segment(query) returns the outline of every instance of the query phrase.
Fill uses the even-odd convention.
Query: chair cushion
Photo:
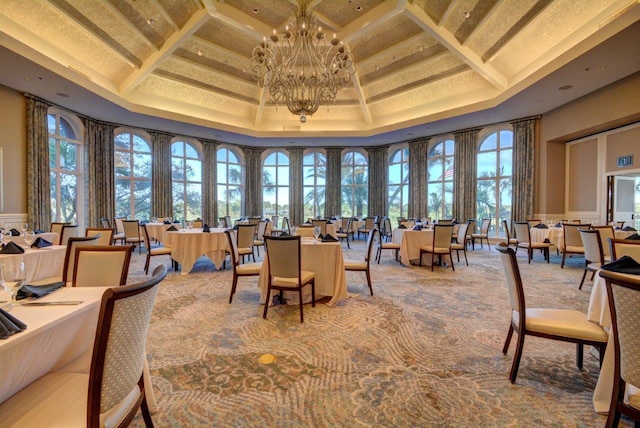
[[[566,246],[565,251],[568,253],[584,253],[584,247],[582,246]]]
[[[454,250],[464,250],[466,249],[466,245],[464,244],[452,243],[451,245],[451,249]]]
[[[262,246],[264,245],[264,241],[260,240],[254,240],[253,243],[254,246]]]
[[[424,252],[434,253],[437,254],[449,254],[451,248],[447,247],[441,247],[425,246],[420,246],[420,250]]]
[[[489,236],[486,234],[472,234],[471,236],[474,238],[481,238],[485,239]]]
[[[629,404],[633,407],[637,409],[640,409],[640,393],[639,391],[638,393],[636,388],[636,393],[630,393],[628,397]],[[627,391],[632,390],[636,387],[630,388],[628,386]]]
[[[247,263],[236,266],[236,271],[238,275],[259,275],[262,267],[262,262],[257,262],[253,263]]]
[[[149,253],[153,256],[158,255],[171,255],[172,251],[171,252],[171,248],[161,247],[157,247],[159,248],[152,248]]]
[[[365,261],[353,260],[344,260],[344,264],[345,270],[360,271],[366,271],[367,269],[367,262]]]
[[[591,263],[586,267],[588,271],[595,272],[599,270],[601,266],[601,264],[599,263]]]
[[[240,255],[244,255],[253,254],[253,249],[251,248],[238,248],[238,254]]]
[[[399,249],[401,248],[400,244],[395,243],[391,242],[385,242],[387,243],[382,243],[381,246],[382,249]]]
[[[528,331],[551,334],[559,336],[602,342],[607,342],[608,336],[602,327],[597,324],[587,320],[586,314],[576,310],[541,308],[528,308],[526,311],[526,327]],[[518,313],[513,310],[512,320],[516,326],[518,323]]]
[[[284,287],[298,287],[298,277],[293,278],[281,277],[273,277],[272,281],[272,285]],[[308,282],[314,278],[314,272],[310,271],[301,271],[301,279],[303,284]]]
[[[551,245],[547,243],[531,242],[532,243],[526,242],[518,242],[517,246],[521,248],[530,248],[539,249],[546,248],[550,246]]]

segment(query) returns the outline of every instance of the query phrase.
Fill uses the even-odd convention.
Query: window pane
[[[306,185],[314,185],[315,169],[314,167],[303,167],[303,184]]]
[[[229,165],[229,183],[237,184],[241,184],[242,177],[241,168],[239,165]]]
[[[181,158],[177,158],[173,157],[171,160],[172,166],[172,180],[175,181],[177,180],[182,181],[184,180],[184,160]]]
[[[434,145],[433,145],[428,154],[428,157],[441,157],[443,154],[443,143],[438,143]]]
[[[227,175],[228,167],[226,163],[218,163],[217,166],[217,183],[227,183]]]
[[[139,177],[150,178],[152,175],[151,164],[151,155],[141,154],[134,154],[134,176]]]
[[[59,165],[61,169],[69,170],[71,171],[77,169],[77,147],[75,144],[69,143],[65,141],[60,141],[60,154]]]
[[[497,152],[479,153],[477,157],[478,162],[477,167],[477,171],[478,177],[494,177],[496,174],[496,156]]]
[[[240,164],[240,159],[237,155],[236,153],[231,150],[228,150],[228,155],[230,164],[231,163]]]
[[[171,152],[172,156],[184,157],[184,144],[181,142],[173,142],[171,146]]]
[[[402,182],[402,164],[393,164],[389,166],[389,184],[398,184]]]
[[[186,153],[186,157],[194,159],[199,159],[199,154],[195,147],[190,144],[186,143],[185,146]]]
[[[269,166],[265,166],[264,168],[263,166],[263,185],[274,185],[276,182],[276,167]]]
[[[501,131],[500,134],[500,149],[512,147],[513,145],[513,132],[511,131]]]
[[[50,137],[49,140],[49,166],[50,170],[54,170],[57,167],[55,162],[56,162],[57,157],[56,153],[57,147],[56,145],[57,141],[55,138]]]
[[[452,140],[447,140],[444,142],[445,148],[445,152],[443,153],[447,156],[453,156],[454,154],[454,141]]]
[[[501,168],[500,175],[505,176],[512,176],[512,150],[500,150],[500,164]]]
[[[129,177],[131,176],[130,161],[130,154],[125,152],[119,152],[117,150],[114,154],[115,160],[115,176],[124,176]]]
[[[59,117],[59,121],[60,129],[59,135],[69,139],[76,140],[76,137],[75,132],[73,128],[67,120],[63,117]]]
[[[217,162],[226,162],[227,160],[227,149],[218,149],[217,152],[216,156]]]
[[[187,177],[185,178],[189,181],[193,181],[202,182],[202,161],[193,159],[188,159],[186,162],[186,171]]]
[[[480,151],[492,150],[496,150],[497,148],[497,135],[496,133],[492,133],[484,140],[480,147]]]
[[[133,134],[133,150],[136,151],[149,153],[151,152],[150,147],[150,145],[141,137],[137,135]]]
[[[442,158],[438,158],[433,160],[428,160],[428,166],[427,177],[428,181],[433,181],[442,180],[443,176],[443,171]]]
[[[56,116],[51,114],[48,114],[47,120],[48,130],[49,134],[57,134],[56,129]]]
[[[118,150],[130,150],[130,134],[120,134],[115,137],[115,149]]]
[[[289,167],[278,167],[277,170],[277,182],[278,186],[288,186],[289,184]]]
[[[275,153],[273,153],[269,155],[265,158],[264,165],[275,165],[277,157]]]

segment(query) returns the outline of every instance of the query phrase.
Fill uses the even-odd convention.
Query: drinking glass
[[[27,223],[22,223],[21,226],[22,233],[24,234],[28,231],[29,227],[29,224]]]
[[[320,234],[321,229],[320,226],[316,226],[313,228],[313,232],[316,242],[318,241],[318,238]]]
[[[24,239],[27,245],[29,249],[31,246],[35,241],[36,237],[34,231],[33,231],[28,230],[24,232]]]
[[[10,239],[12,235],[10,229],[4,229],[0,231],[0,240],[3,246],[9,243],[11,239]]]
[[[10,309],[16,305],[16,295],[18,291],[23,285],[26,279],[26,271],[24,262],[22,257],[16,257],[7,258],[0,263],[0,285],[11,294],[11,302],[8,307]]]
[[[297,236],[298,232],[298,226],[294,226],[292,227],[291,228],[291,232],[293,236]]]

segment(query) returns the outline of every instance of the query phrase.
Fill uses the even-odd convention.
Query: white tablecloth
[[[227,238],[224,232],[226,229],[212,228],[209,233],[202,232],[202,229],[183,229],[179,231],[165,232],[164,237],[165,241],[164,244],[172,250],[171,257],[181,264],[181,274],[185,275],[189,273],[198,259],[203,256],[207,256],[214,264],[217,268],[221,267],[226,256]]]
[[[348,297],[342,248],[339,242],[323,243],[314,243],[313,239],[302,238],[301,253],[301,270],[313,271],[315,275],[315,288],[316,300],[324,296],[332,296],[327,305],[331,306]],[[268,253],[264,258],[262,269],[259,278],[258,285],[260,292],[260,302],[265,303],[268,281]],[[311,287],[306,285],[303,291],[303,298],[305,302],[311,302]],[[286,298],[291,303],[297,303],[297,293],[290,293]]]
[[[147,223],[146,226],[150,239],[154,239],[166,245],[165,240],[165,231],[172,226],[178,229],[182,229],[182,225],[178,224],[151,223]]]
[[[66,250],[66,246],[58,245],[53,245],[39,249],[28,249],[22,254],[0,254],[0,264],[4,261],[8,262],[20,258],[24,260],[26,272],[26,283],[50,277],[62,276],[63,267]]]
[[[613,335],[610,334],[606,350],[593,396],[593,404],[596,412],[606,414],[609,409],[614,379],[614,352]],[[594,283],[592,288],[587,315],[588,320],[596,323],[608,329],[611,327],[611,318],[605,280],[597,273],[594,278]],[[640,393],[640,390],[632,386],[627,386],[627,393],[636,394]],[[637,281],[638,275],[628,275]]]
[[[544,242],[545,239],[547,239],[554,245],[559,249],[562,249],[564,241],[563,234],[563,229],[560,227],[553,227],[546,229],[542,228],[538,228],[532,227],[530,230],[530,234],[532,242]],[[620,230],[616,230],[614,233],[615,239],[624,239],[632,234],[637,232],[629,232]],[[603,245],[608,245],[608,242],[603,242]]]
[[[44,239],[52,243],[58,242],[59,238],[58,233],[52,232],[46,232],[48,233],[35,234],[34,236],[36,240],[39,237]],[[21,246],[25,246],[27,245],[24,238],[24,234],[19,236],[13,236],[8,239],[13,242]]]
[[[410,268],[413,264],[418,265],[420,264],[420,246],[425,245],[431,245],[433,241],[433,230],[424,229],[419,231],[408,229],[395,228],[392,233],[392,242],[400,245],[400,253],[401,263]],[[422,265],[431,266],[431,256],[423,255]],[[443,257],[444,260],[450,263],[449,255]]]

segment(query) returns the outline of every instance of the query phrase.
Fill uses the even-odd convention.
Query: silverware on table
[[[76,305],[80,304],[84,302],[83,300],[73,300],[69,301],[54,301],[32,302],[26,302],[20,304],[23,306],[45,306],[66,305]]]

